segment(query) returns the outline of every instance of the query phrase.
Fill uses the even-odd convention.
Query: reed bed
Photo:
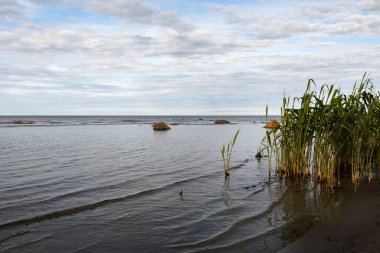
[[[374,167],[378,168],[380,161],[380,93],[374,89],[371,79],[364,75],[360,83],[355,83],[351,94],[343,94],[340,88],[325,84],[318,91],[313,80],[309,80],[304,94],[291,100],[290,97],[284,98],[281,110],[281,123],[277,129],[268,130],[266,136],[263,141],[261,151],[267,153],[270,161],[274,160],[276,164],[276,170],[278,174],[299,179],[313,178],[314,180],[327,182],[330,187],[339,187],[342,173],[350,175],[352,183],[356,186],[364,179],[371,181]],[[378,175],[380,179],[380,169]]]

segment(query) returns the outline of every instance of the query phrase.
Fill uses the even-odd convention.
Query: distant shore
[[[355,192],[352,188],[346,186],[343,190],[344,192],[344,197],[335,210],[337,212],[330,212],[331,217],[323,222],[319,223],[298,240],[278,252],[284,253],[305,252],[311,253],[316,252],[380,252],[380,185],[378,180],[370,183],[364,182],[359,185],[358,191]]]

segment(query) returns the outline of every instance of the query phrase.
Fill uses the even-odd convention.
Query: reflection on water
[[[266,157],[257,162],[253,157],[265,132],[261,125],[243,123],[223,126],[194,124],[173,126],[171,131],[163,133],[153,132],[150,125],[82,125],[47,127],[0,127],[0,250],[6,252],[199,252],[203,251],[234,252],[238,249],[243,252],[268,252],[277,250],[308,229],[321,215],[321,211],[329,208],[339,195],[332,194],[320,185],[272,177],[269,181]],[[237,129],[241,129],[229,177],[225,179],[219,148]]]
[[[284,230],[281,234],[281,238],[283,242],[283,247],[293,242],[306,232],[317,222],[329,219],[331,214],[336,212],[332,209],[336,209],[336,204],[342,197],[339,191],[332,192],[327,184],[309,181],[296,181],[292,179],[285,179],[286,184],[289,189],[286,200],[284,198],[284,205],[283,209],[284,213],[284,219],[290,221],[294,220]]]

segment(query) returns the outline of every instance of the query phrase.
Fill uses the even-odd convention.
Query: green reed
[[[233,140],[228,143],[227,146],[224,143],[221,150],[222,158],[223,158],[224,170],[225,176],[228,177],[229,175],[228,170],[229,172],[230,167],[230,163],[233,150],[235,144],[240,130],[238,130],[235,134]]]
[[[309,80],[304,94],[300,97],[295,97],[292,101],[289,97],[283,99],[283,104],[281,110],[281,123],[278,129],[268,130],[262,144],[262,151],[267,152],[270,162],[273,154],[277,170],[280,175],[284,174],[289,177],[304,179],[311,177],[315,180],[326,181],[330,187],[340,186],[341,172],[350,173],[352,183],[356,186],[364,179],[372,180],[372,169],[374,164],[378,167],[380,163],[380,93],[375,90],[371,81],[366,74],[358,85],[356,82],[351,93],[347,95],[342,93],[340,88],[325,84],[319,90],[311,88],[316,86],[313,80]]]

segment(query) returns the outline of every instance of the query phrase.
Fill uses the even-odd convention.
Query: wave
[[[182,228],[186,226],[193,226],[199,224],[201,224],[214,217],[218,217],[223,214],[226,213],[230,213],[240,209],[245,205],[236,205],[238,206],[234,206],[227,209],[220,209],[208,214],[197,220],[186,223],[181,226]],[[251,196],[261,192],[265,190],[265,188],[261,188],[251,193],[247,196],[245,198],[251,197]]]
[[[39,205],[58,201],[83,194],[89,193],[95,191],[101,191],[109,189],[117,189],[126,186],[131,182],[144,178],[147,175],[140,175],[142,176],[128,180],[120,181],[116,183],[82,189],[65,193],[59,195],[53,196],[50,198],[34,202],[33,201],[33,205]],[[41,186],[49,186],[55,184],[62,179],[58,179],[51,182],[46,182],[34,184],[30,186],[31,185],[12,188],[5,190],[2,192],[22,191],[35,188]],[[220,171],[213,171],[206,174],[192,177],[171,183],[174,185],[181,183],[185,183],[190,181],[219,175],[217,174],[221,174]],[[3,207],[0,207],[0,212],[8,209],[11,210],[15,207],[19,206],[18,201],[14,203],[7,205]],[[173,170],[169,172],[163,172],[154,174],[158,177],[166,176],[173,174]],[[183,169],[177,170],[174,172],[178,173],[186,171],[189,171],[189,168],[185,168]],[[28,197],[28,200],[33,200],[33,198]]]
[[[151,194],[156,193],[171,187],[197,179],[210,177],[214,173],[188,178],[158,187],[139,192],[124,196],[113,198],[106,199],[92,203],[55,211],[35,216],[29,218],[21,219],[0,224],[0,229],[4,229],[21,225],[28,225],[34,223],[40,222],[45,220],[59,218],[64,216],[68,216],[72,215],[86,211],[92,210],[99,207],[114,203],[123,201],[134,198]],[[57,196],[58,199],[64,197],[64,195],[60,196]],[[107,188],[110,186],[105,186],[102,188]],[[47,199],[43,201],[48,201]]]
[[[15,234],[9,236],[5,238],[0,240],[0,244],[1,244],[7,241],[12,239],[23,235],[29,233],[29,231],[22,231],[20,232],[19,232]]]
[[[219,241],[224,241],[220,239],[243,225],[250,222],[251,221],[256,220],[264,216],[273,211],[275,207],[282,203],[284,198],[285,198],[286,194],[289,189],[287,189],[278,200],[271,203],[267,209],[257,214],[250,216],[245,217],[233,223],[225,229],[224,230],[213,235],[209,238],[190,243],[184,243],[167,245],[170,247],[176,248],[191,247],[197,247]]]
[[[41,236],[32,240],[15,246],[10,247],[7,249],[16,249],[30,245],[31,245],[41,242],[41,241],[52,237],[48,235],[43,235],[45,236]],[[17,252],[20,252],[18,249]]]
[[[185,230],[192,231],[200,226],[204,225],[204,223],[210,220],[214,220],[216,218],[224,216],[231,217],[238,215],[239,217],[243,217],[241,214],[245,206],[244,204],[240,204],[234,206],[227,209],[219,209],[212,212],[196,220],[189,222],[183,224],[172,228],[174,230],[184,231]],[[238,227],[241,222],[245,223],[259,218],[273,211],[278,205],[282,203],[284,196],[283,194],[277,201],[271,203],[266,210],[251,216],[246,217],[241,220],[237,221],[236,224],[232,224],[230,228],[220,234],[226,234],[235,227]],[[257,182],[257,188],[245,196],[240,198],[236,198],[236,200],[242,200],[244,201],[266,190],[270,185],[277,181],[272,181],[271,183],[265,182],[267,181]],[[169,246],[172,247],[186,247],[193,243],[187,244],[183,243],[174,243]],[[194,244],[200,243],[204,241],[199,241]],[[206,239],[207,242],[210,239]]]
[[[303,223],[304,228],[305,232],[318,222],[314,215],[307,214],[303,216],[295,219],[283,224],[276,227],[269,228],[254,235],[243,238],[239,238],[237,241],[223,245],[213,246],[202,249],[198,249],[195,251],[188,251],[193,253],[198,252],[196,253],[207,252],[209,253],[214,252],[234,252],[243,251],[242,248],[248,248],[250,252],[255,250],[252,246],[258,242],[262,242],[266,248],[263,252],[276,252],[282,248],[286,245],[286,239],[282,236],[287,230],[291,231],[295,227],[301,223]],[[269,238],[271,242],[270,245],[275,248],[270,249],[266,243]],[[298,239],[293,237],[292,240]],[[278,243],[275,242],[277,239]]]
[[[0,224],[0,229],[4,229],[20,225],[28,225],[34,223],[40,222],[45,220],[58,218],[60,217],[73,215],[82,212],[95,209],[95,208],[109,204],[125,200],[131,197],[144,194],[149,193],[153,191],[153,189],[132,195],[121,197],[108,199],[92,203],[74,207],[69,208],[40,215],[28,218],[18,220],[6,223]]]

